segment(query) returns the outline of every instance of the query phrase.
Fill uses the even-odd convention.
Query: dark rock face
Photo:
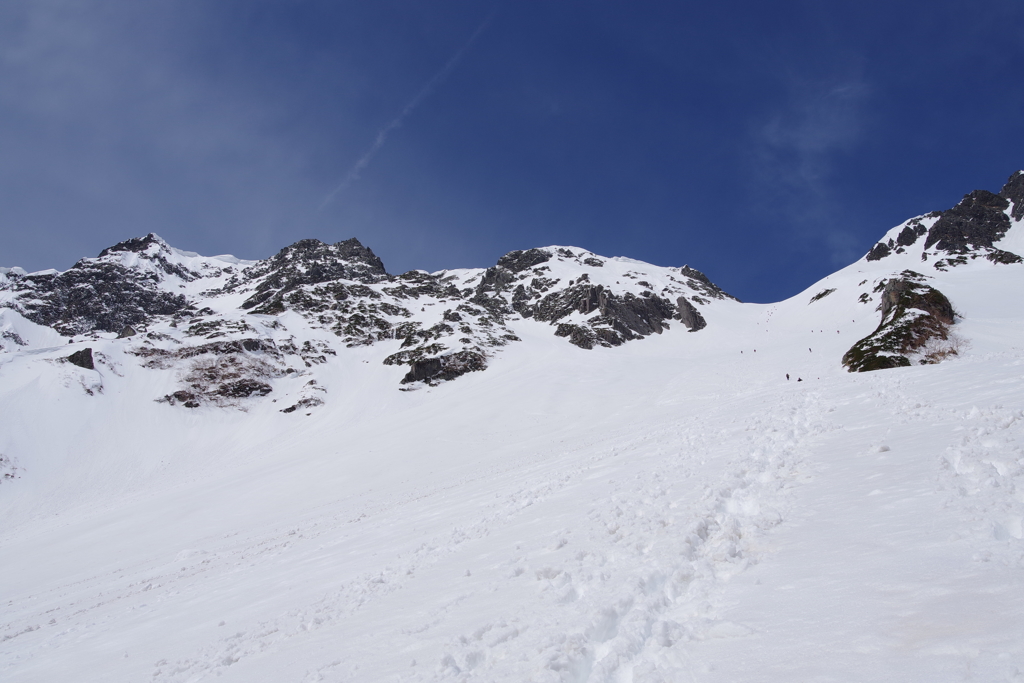
[[[1024,216],[1024,171],[1018,171],[1011,175],[999,194],[1002,197],[1013,202],[1013,207],[1011,214],[1014,220],[1021,220]]]
[[[714,286],[710,279],[702,272],[687,265],[684,265],[680,270],[681,274],[689,278],[697,280],[709,286]]]
[[[568,337],[570,342],[582,348],[593,348],[594,343],[604,346],[618,346],[627,341],[641,338],[653,333],[660,333],[669,327],[667,321],[677,313],[672,304],[657,295],[637,296],[631,293],[617,295],[599,285],[593,285],[585,280],[581,283],[549,294],[536,303],[522,307],[525,317],[532,317],[539,321],[554,323],[576,311],[585,315],[595,313],[599,314],[588,319],[586,326],[592,330],[586,334],[580,325],[559,324],[556,336]]]
[[[551,293],[544,296],[536,303],[524,305],[523,312],[524,317],[532,317],[538,321],[553,323],[576,311],[587,313],[598,308],[607,301],[607,296],[604,292],[604,288],[587,283],[574,285]]]
[[[886,257],[892,252],[890,248],[885,242],[880,242],[875,244],[866,256],[866,261],[876,261]]]
[[[955,323],[956,314],[949,300],[939,291],[923,283],[924,277],[912,271],[904,271],[899,278],[895,278],[885,283],[879,307],[883,318],[873,334],[858,341],[843,357],[842,362],[850,372],[860,372],[912,365],[906,354],[921,350],[932,339],[948,340],[950,326]]]
[[[440,358],[431,358],[419,361],[414,361],[410,364],[411,368],[401,381],[404,384],[420,381],[427,381],[439,375],[443,370],[443,364]]]
[[[430,384],[436,384],[442,381],[449,381],[467,373],[486,369],[486,359],[483,354],[469,350],[465,350],[443,356],[412,362],[410,371],[401,381],[402,385],[417,382],[422,382]]]
[[[903,253],[906,248],[916,243],[919,238],[929,232],[922,223],[925,218],[939,217],[941,212],[933,212],[924,216],[910,220],[897,236],[895,240],[891,238],[886,241],[881,241],[875,244],[865,257],[867,261],[875,261],[883,259],[893,253]]]
[[[933,248],[949,252],[963,253],[971,249],[991,248],[994,242],[1002,238],[1010,226],[1010,220],[1005,212],[1009,205],[1009,201],[1003,197],[984,190],[977,190],[965,196],[957,206],[942,213],[940,219],[930,228],[925,244],[925,249]]]
[[[19,283],[21,291],[14,300],[15,306],[27,318],[35,323],[51,327],[67,336],[95,331],[119,332],[127,326],[138,327],[154,316],[172,315],[186,309],[189,305],[185,297],[160,290],[152,278],[136,270],[126,268],[118,264],[95,260],[82,260],[63,273],[24,276]]]
[[[897,237],[896,244],[904,247],[913,245],[919,237],[927,233],[927,229],[918,221],[912,221],[910,225],[906,226]]]
[[[513,251],[506,254],[498,260],[497,265],[515,273],[531,268],[548,261],[552,258],[551,254],[544,250],[535,248],[524,251]]]
[[[595,323],[602,322],[620,333],[625,340],[646,336],[653,333],[661,334],[663,330],[668,328],[667,322],[675,313],[675,307],[669,302],[654,294],[638,297],[629,292],[621,296],[607,295],[604,307],[599,307],[602,320],[595,320]]]
[[[605,327],[593,327],[562,323],[556,327],[555,336],[568,338],[569,342],[580,348],[590,350],[596,345],[607,347],[619,346],[624,343],[622,337],[616,330]]]
[[[921,276],[906,270],[903,278],[894,279],[887,282],[882,292],[880,307],[883,318],[887,317],[892,313],[910,308],[922,311],[947,325],[953,325],[955,314],[952,306],[946,297],[937,290],[919,283]]]
[[[706,327],[707,323],[698,310],[688,301],[683,297],[678,297],[677,302],[677,307],[678,311],[676,317],[687,327],[690,332],[698,331]]]
[[[986,258],[994,263],[1003,264],[1010,264],[1021,263],[1024,259],[1020,256],[1011,252],[997,249],[992,249]]]
[[[482,296],[492,293],[500,293],[507,290],[511,284],[517,280],[514,272],[500,264],[493,267],[488,268],[484,273],[476,290],[476,296]]]
[[[85,348],[73,353],[66,359],[72,364],[85,369],[94,370],[95,367],[91,348]]]
[[[624,275],[647,289],[639,295],[631,292],[617,293],[605,285],[593,284],[587,272],[563,286],[558,279],[546,277],[549,267],[535,267],[556,257],[560,260],[573,259],[580,265],[604,268],[605,262],[598,258],[561,248],[552,253],[542,250],[512,253],[496,266],[487,270],[476,287],[473,302],[487,308],[495,316],[505,316],[514,311],[523,317],[556,325],[556,336],[564,337],[579,348],[590,349],[596,346],[615,346],[669,329],[669,320],[682,320],[692,332],[702,329],[707,323],[691,302],[684,297],[681,313],[678,288],[664,287],[661,295],[654,293],[652,285],[629,271]],[[704,273],[685,265],[679,272],[683,279],[669,278],[674,282],[693,291],[692,302],[707,304],[709,299],[735,299],[718,288]],[[563,319],[575,313],[585,315],[586,321],[566,324]]]
[[[813,303],[822,299],[830,295],[836,291],[836,288],[828,288],[823,290],[815,295],[810,299],[809,304]]]
[[[925,230],[920,218],[912,221],[900,232],[896,239],[875,244],[865,258],[869,261],[877,261],[894,252],[902,253],[903,249],[916,243],[922,235],[927,234],[924,247],[956,256],[970,254],[972,259],[995,249],[994,244],[1005,235],[1011,223],[1007,212],[1009,208],[1014,221],[1024,218],[1024,172],[1018,171],[1011,176],[998,195],[984,190],[977,190],[966,195],[957,206],[942,212],[934,212],[926,216],[939,218],[929,229]],[[1006,257],[994,257],[989,252],[986,257],[998,263],[1014,263]],[[965,263],[966,259],[945,262],[947,266]]]

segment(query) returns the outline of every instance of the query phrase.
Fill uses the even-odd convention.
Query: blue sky
[[[260,259],[303,237],[333,242],[355,236],[381,256],[390,271],[488,266],[508,250],[563,243],[669,266],[689,263],[745,301],[780,301],[861,256],[888,228],[914,215],[951,206],[973,188],[997,189],[1024,161],[1024,4],[1018,0],[903,2],[680,2],[384,0],[369,2],[294,0],[7,0],[0,5],[0,265],[63,269],[115,242],[154,230],[180,249]]]

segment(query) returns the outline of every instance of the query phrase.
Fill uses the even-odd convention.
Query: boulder
[[[94,370],[95,367],[91,348],[85,348],[71,354],[65,359],[72,364],[85,369]]]

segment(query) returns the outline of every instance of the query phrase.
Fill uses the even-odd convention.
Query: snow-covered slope
[[[782,303],[740,304],[690,268],[668,268],[557,246],[508,254],[494,268],[388,275],[374,254],[354,240],[333,245],[304,240],[259,263],[180,252],[153,235],[120,244],[64,273],[0,273],[0,465],[0,600],[0,672],[4,680],[587,681],[1016,680],[1024,675],[1024,302],[1023,227],[1017,173],[1002,196],[971,193],[960,208],[897,225],[868,256]],[[894,361],[890,370],[852,374],[843,362],[854,347]],[[945,323],[931,306],[935,291],[956,311]]]

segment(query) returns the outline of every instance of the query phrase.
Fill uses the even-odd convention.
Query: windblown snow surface
[[[531,319],[508,323],[522,340],[493,357],[489,368],[434,387],[398,391],[402,369],[382,366],[375,347],[347,349],[316,370],[331,399],[307,416],[264,401],[244,412],[208,406],[189,411],[154,401],[169,381],[124,353],[125,339],[92,343],[101,359],[94,372],[51,361],[79,347],[7,310],[3,322],[28,344],[0,357],[0,447],[10,477],[0,481],[0,677],[5,681],[590,681],[1024,681],[1024,265],[973,261],[940,274],[925,269],[917,253],[851,265],[790,300],[769,306],[720,301],[700,333],[676,329],[616,348],[578,349]],[[875,304],[857,301],[876,279],[906,267],[929,273],[961,314],[959,355],[941,363],[849,375],[838,359],[879,323]],[[1024,241],[1019,223],[999,246]]]

